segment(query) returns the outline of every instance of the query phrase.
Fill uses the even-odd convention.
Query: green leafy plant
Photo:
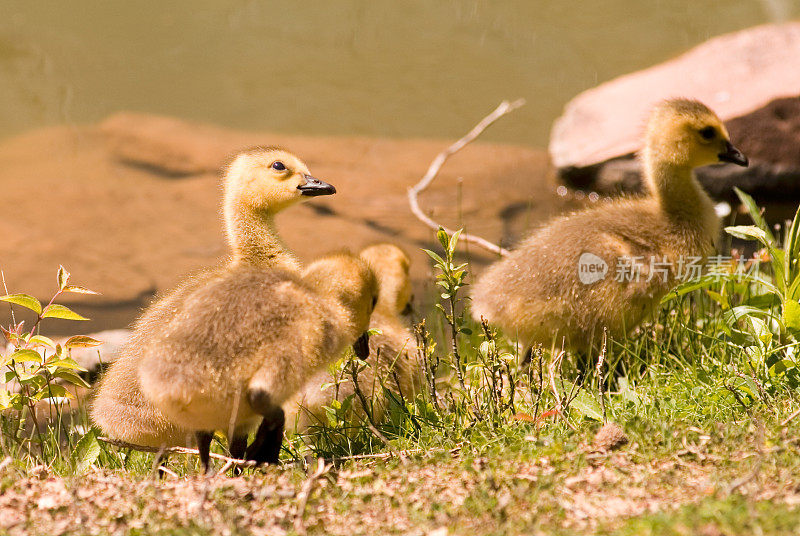
[[[461,389],[466,389],[464,378],[464,366],[458,349],[459,334],[472,335],[472,330],[465,324],[463,308],[459,308],[459,291],[466,285],[465,280],[467,274],[466,263],[456,265],[454,259],[456,249],[461,231],[460,229],[449,236],[445,230],[440,227],[437,233],[437,238],[443,249],[446,256],[442,257],[431,250],[424,250],[434,261],[434,266],[440,272],[436,277],[436,284],[441,287],[440,296],[444,303],[436,303],[435,307],[440,310],[450,329],[451,349]]]
[[[36,297],[25,294],[8,294],[0,297],[0,301],[26,308],[34,312],[37,316],[30,329],[25,328],[24,321],[16,322],[12,313],[12,325],[0,328],[11,350],[0,356],[0,364],[4,371],[4,386],[0,390],[0,413],[5,418],[15,416],[14,432],[11,439],[20,445],[38,443],[40,453],[44,455],[45,445],[37,415],[37,405],[47,403],[59,413],[62,404],[73,396],[66,386],[90,387],[79,374],[86,371],[69,356],[69,349],[96,346],[102,343],[88,336],[71,336],[62,345],[39,333],[42,320],[49,318],[73,320],[89,320],[55,301],[65,293],[97,294],[89,289],[69,283],[70,274],[61,266],[58,271],[57,280],[58,290],[44,307]],[[25,423],[29,420],[33,425],[32,430],[26,433]]]
[[[738,238],[757,241],[768,250],[773,281],[769,282],[761,278],[755,280],[765,291],[756,298],[761,298],[760,303],[771,303],[770,298],[776,298],[780,305],[780,315],[774,318],[782,331],[796,332],[800,330],[800,260],[800,208],[786,231],[782,249],[770,230],[758,207],[750,196],[736,188],[737,194],[756,225],[726,227],[726,232]],[[765,307],[743,306],[740,312],[746,315],[764,316]]]
[[[707,275],[679,286],[666,297],[665,301],[700,289],[722,309],[722,322],[715,326],[732,352],[743,352],[744,361],[737,366],[730,362],[726,365],[731,375],[726,385],[749,398],[764,400],[782,387],[800,388],[800,370],[797,362],[798,334],[800,330],[800,227],[800,208],[786,228],[782,244],[774,235],[753,198],[739,189],[734,190],[755,224],[725,227],[725,231],[736,238],[755,241],[762,247],[762,255],[752,261],[757,268],[763,258],[766,270],[759,269],[756,273],[743,273],[732,266],[730,270]]]

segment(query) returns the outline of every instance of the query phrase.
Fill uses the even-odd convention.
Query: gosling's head
[[[653,109],[647,127],[645,154],[647,158],[677,166],[693,168],[723,162],[728,162],[743,166],[748,166],[748,159],[730,141],[729,135],[721,120],[705,105],[695,100],[673,99],[662,102]]]
[[[361,251],[360,255],[372,268],[379,282],[380,290],[376,308],[394,314],[400,314],[408,307],[411,297],[411,283],[409,275],[410,265],[410,259],[402,249],[392,244],[382,243],[367,247]]]
[[[336,190],[333,186],[313,177],[304,163],[290,152],[274,147],[257,147],[242,152],[235,156],[227,169],[224,179],[226,209],[244,210],[248,209],[260,214],[278,212],[309,197],[334,194]]]
[[[341,304],[348,316],[353,338],[363,334],[368,330],[370,317],[376,305],[379,294],[379,284],[374,272],[364,260],[348,252],[341,252],[322,257],[309,265],[303,272],[303,280],[313,288],[322,294],[333,298]],[[362,342],[366,342],[365,336]]]

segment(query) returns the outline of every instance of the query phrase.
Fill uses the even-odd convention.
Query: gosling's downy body
[[[647,194],[640,198],[620,200],[558,218],[536,231],[508,256],[494,264],[479,278],[472,291],[472,314],[476,320],[482,317],[525,345],[541,344],[547,347],[563,343],[577,351],[587,351],[601,339],[603,327],[617,337],[636,327],[674,284],[689,262],[702,263],[713,250],[720,231],[720,225],[711,200],[698,183],[693,168],[720,162],[732,162],[746,167],[747,159],[731,143],[725,127],[715,114],[700,102],[678,99],[665,102],[655,107],[649,119],[642,156]]]
[[[101,380],[91,411],[92,419],[109,437],[146,446],[171,446],[188,444],[193,433],[172,423],[142,395],[139,379],[140,358],[154,336],[161,332],[166,322],[174,320],[175,312],[190,291],[199,288],[222,273],[240,266],[249,266],[264,269],[275,267],[298,273],[301,267],[295,256],[286,248],[275,230],[274,218],[277,213],[311,196],[336,193],[331,185],[311,177],[305,164],[292,154],[276,148],[254,148],[238,154],[227,168],[224,177],[224,213],[225,229],[232,253],[227,267],[209,271],[190,278],[150,306],[134,325],[133,336]],[[243,455],[242,439],[240,440],[233,454]]]
[[[373,418],[377,421],[382,420],[388,401],[384,386],[399,396],[413,398],[421,386],[422,370],[417,360],[416,343],[408,321],[403,315],[411,300],[411,285],[409,276],[410,258],[398,247],[388,243],[374,245],[363,249],[360,255],[372,268],[378,280],[379,292],[377,303],[372,314],[369,328],[381,331],[369,337],[369,356],[366,360],[369,365],[358,373],[358,386],[368,401]],[[305,386],[284,405],[287,427],[299,433],[314,425],[326,422],[323,406],[329,406],[334,398],[341,401],[354,394],[355,390],[351,377],[340,378],[340,384],[323,389],[323,385],[336,382],[337,378],[327,369],[323,369],[306,382]],[[364,413],[359,401],[355,401],[354,410],[360,419]]]
[[[365,262],[350,254],[338,254],[313,262],[301,275],[279,269],[266,270],[246,264],[238,264],[210,274],[199,285],[189,285],[180,290],[159,332],[150,334],[146,344],[140,347],[139,381],[145,398],[171,422],[183,429],[197,433],[199,446],[207,462],[207,444],[214,431],[223,431],[233,438],[244,436],[261,421],[257,436],[247,453],[248,458],[260,462],[277,463],[283,433],[284,415],[280,406],[320,369],[336,358],[367,329],[374,301],[377,297],[377,281]]]

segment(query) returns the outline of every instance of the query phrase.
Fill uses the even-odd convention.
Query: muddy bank
[[[65,301],[93,321],[79,325],[59,320],[45,326],[47,333],[96,331],[126,326],[156,293],[174,285],[184,273],[222,261],[227,253],[221,222],[219,169],[237,149],[262,144],[283,146],[303,157],[314,174],[338,187],[336,196],[311,200],[278,216],[279,229],[288,244],[305,262],[330,250],[346,247],[354,250],[378,241],[392,241],[407,249],[412,256],[414,281],[420,293],[430,277],[428,258],[419,249],[435,247],[433,234],[413,217],[406,203],[406,189],[423,175],[434,156],[450,142],[443,140],[399,140],[292,136],[231,130],[162,117],[122,112],[96,125],[42,129],[0,142],[0,190],[3,200],[3,216],[0,220],[0,263],[10,292],[26,292],[47,300],[55,287],[55,272],[61,263],[72,273],[73,281],[103,293],[101,297],[75,297]],[[544,150],[476,142],[449,160],[436,183],[421,198],[423,208],[443,223],[510,245],[529,227],[569,208],[577,207],[582,201],[556,195],[556,177]],[[493,257],[472,247],[465,251],[477,270]],[[1,307],[0,322],[8,323],[8,309]]]

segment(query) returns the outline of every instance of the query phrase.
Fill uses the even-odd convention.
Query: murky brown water
[[[227,2],[203,0],[116,2],[24,2],[0,0],[0,137],[42,125],[90,122],[122,109],[164,113],[237,127],[296,133],[404,137],[456,137],[504,98],[526,97],[528,105],[488,133],[489,139],[545,146],[551,123],[569,98],[599,82],[662,61],[714,35],[765,22],[800,16],[800,4],[794,0],[607,0],[574,3],[557,0],[464,1],[426,0],[366,0],[269,2],[249,0]]]

